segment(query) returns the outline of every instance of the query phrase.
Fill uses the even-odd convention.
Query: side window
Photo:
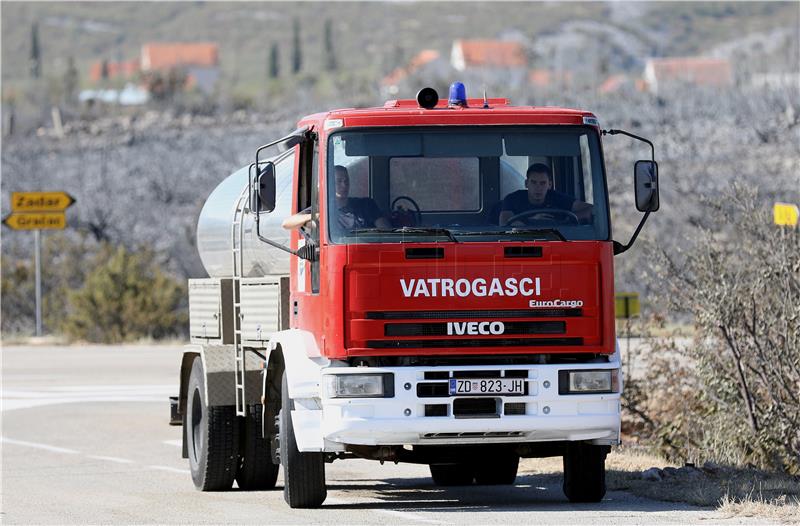
[[[590,153],[588,135],[584,134],[580,136],[580,150],[581,154],[580,159],[581,171],[579,172],[579,178],[582,179],[582,200],[588,203],[592,203],[594,194],[593,190],[591,152]]]
[[[311,150],[310,161],[306,155],[306,161],[311,163],[309,168],[305,171],[310,173],[311,203],[312,217],[318,217],[319,209],[319,152],[318,141],[314,140],[313,147],[310,147]],[[319,293],[320,283],[320,265],[318,260],[311,263],[311,285],[312,293]],[[313,243],[318,247],[320,243],[320,239],[319,228],[315,226],[311,228],[310,235]],[[312,223],[317,225],[318,221]]]

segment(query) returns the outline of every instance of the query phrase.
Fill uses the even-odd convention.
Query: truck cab
[[[601,130],[593,113],[563,108],[511,106],[505,99],[431,101],[430,93],[415,100],[390,101],[380,108],[339,110],[307,116],[283,142],[287,150],[235,173],[228,186],[241,190],[229,224],[201,219],[198,236],[222,225],[231,231],[231,243],[198,243],[211,278],[194,284],[193,325],[207,306],[196,298],[218,298],[220,330],[204,338],[196,328],[182,364],[181,394],[175,405],[195,483],[202,490],[230,486],[235,478],[240,487],[273,487],[279,465],[284,469],[286,501],[293,507],[320,506],[325,498],[325,463],[353,458],[428,464],[436,485],[513,484],[521,457],[564,456],[564,492],[570,501],[598,501],[605,495],[605,455],[619,440],[622,377],[614,321],[613,257],[627,247],[612,240]],[[655,159],[636,164],[637,205],[646,215],[658,208]],[[213,435],[229,438],[228,461],[210,462]],[[229,200],[237,192],[216,191],[208,200]],[[215,290],[209,297],[196,292],[201,285]],[[230,265],[214,266],[229,250]],[[226,388],[229,395],[210,395]]]

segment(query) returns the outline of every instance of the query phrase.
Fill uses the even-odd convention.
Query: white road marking
[[[115,457],[104,456],[90,455],[85,456],[92,459],[108,461],[123,464],[134,464],[135,462],[131,460],[123,458]]]
[[[11,439],[3,436],[0,440],[4,443],[45,450],[53,452],[68,454],[80,454],[80,451],[53,446],[45,444],[31,442]]]
[[[162,402],[166,404],[169,396],[174,394],[176,390],[176,385],[102,385],[80,386],[51,386],[35,390],[27,389],[3,389],[0,410],[5,411],[51,405],[71,403],[128,402]]]
[[[177,468],[166,466],[152,465],[148,465],[147,468],[164,471],[183,474],[191,474],[190,470]]]
[[[12,439],[5,437],[0,437],[0,441],[7,444],[17,445],[27,447],[49,451],[57,453],[70,454],[78,454],[90,459],[106,461],[122,464],[137,464],[133,460],[117,457],[94,455],[84,454],[79,451],[45,444]],[[187,469],[183,469],[166,466],[152,465],[148,465],[147,468],[152,469],[182,474],[183,475],[192,473]]]
[[[183,444],[182,445],[182,440],[178,439],[179,440],[166,440],[162,441],[162,443],[168,445],[180,448],[182,448]]]

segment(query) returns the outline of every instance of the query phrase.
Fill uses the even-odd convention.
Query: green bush
[[[69,292],[67,296],[67,312],[61,327],[64,333],[73,338],[106,343],[114,343],[145,338],[161,338],[180,334],[186,322],[185,310],[181,308],[185,297],[185,287],[163,272],[156,263],[153,252],[146,249],[131,253],[123,247],[104,245],[91,259],[85,282],[79,289]]]

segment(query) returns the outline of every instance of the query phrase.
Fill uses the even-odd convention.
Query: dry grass
[[[726,518],[739,517],[748,517],[767,518],[793,524],[800,524],[800,499],[796,496],[787,498],[786,495],[771,500],[767,500],[760,496],[755,496],[738,499],[725,495],[719,503],[718,511]]]
[[[749,469],[707,464],[699,469],[680,469],[674,464],[640,449],[623,448],[613,451],[606,460],[608,490],[627,491],[639,496],[664,501],[683,502],[699,506],[716,508],[724,517],[754,517],[796,524],[800,524],[800,477]],[[562,472],[562,461],[560,457],[543,459],[524,459],[520,465],[520,473],[533,474],[551,474]],[[642,472],[653,467],[666,470],[663,479],[656,481],[642,480]]]

